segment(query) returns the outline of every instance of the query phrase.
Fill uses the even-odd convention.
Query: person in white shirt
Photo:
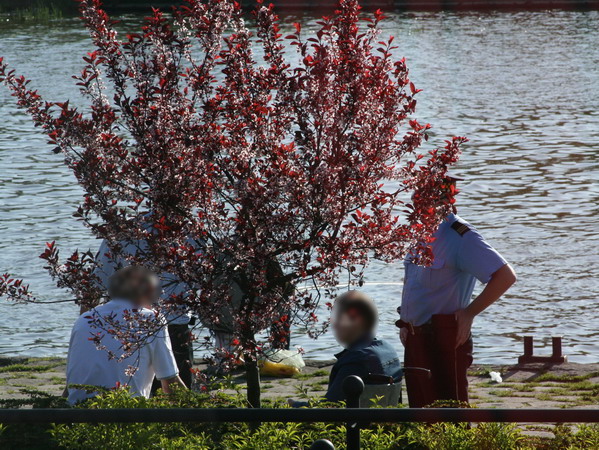
[[[168,329],[155,312],[149,308],[158,298],[160,284],[157,275],[142,266],[127,266],[110,277],[108,293],[111,300],[81,315],[76,321],[72,330],[67,363],[68,402],[74,404],[98,394],[77,388],[72,385],[98,386],[104,388],[112,388],[127,385],[132,395],[149,397],[154,376],[160,381],[164,392],[171,393],[174,385],[186,387],[180,377],[169,339]],[[122,343],[123,338],[136,332],[140,332],[135,342]]]
[[[192,330],[193,323],[191,314],[186,306],[180,305],[168,309],[165,313],[170,341],[181,378],[187,386],[191,386],[192,382],[193,353]],[[130,265],[125,256],[135,256],[147,259],[148,245],[145,240],[129,241],[124,240],[120,243],[121,249],[120,253],[113,253],[105,239],[101,244],[96,256],[97,266],[94,273],[98,280],[101,288],[106,289],[111,276],[121,268]],[[159,276],[161,290],[158,300],[164,305],[171,301],[174,297],[185,296],[186,292],[191,290],[190,286],[179,280],[171,273],[163,272]],[[151,393],[155,393],[160,386],[159,382],[155,379]]]

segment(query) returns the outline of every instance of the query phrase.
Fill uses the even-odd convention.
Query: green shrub
[[[434,450],[443,450],[447,449],[458,450],[499,450],[523,448],[524,441],[521,431],[514,424],[492,423],[483,423],[472,427],[464,423],[453,424],[447,423],[438,423],[429,425],[420,425],[410,433],[410,442],[424,448]]]
[[[325,438],[331,440],[337,449],[344,450],[346,430],[344,424],[320,423],[265,423],[254,427],[244,423],[170,423],[116,424],[79,424],[38,427],[23,425],[0,426],[0,448],[37,448],[96,449],[100,448],[121,449],[221,449],[268,450],[309,448],[314,441]],[[579,426],[576,430],[560,425],[554,429],[555,439],[541,441],[523,437],[519,428],[512,424],[485,423],[470,427],[466,424],[391,424],[383,423],[363,427],[361,432],[362,448],[372,450],[401,449],[502,450],[532,448],[567,449],[599,448],[599,426]],[[182,390],[171,396],[158,396],[151,399],[132,397],[123,389],[105,393],[77,407],[96,409],[125,408],[238,408],[247,406],[243,394],[230,396],[222,393],[200,394]],[[39,407],[42,403],[48,407],[63,407],[64,400],[31,390],[31,400],[19,402]],[[287,408],[286,403],[282,400],[265,400],[264,407]],[[341,407],[337,404],[317,403],[319,407]]]
[[[54,441],[50,432],[52,427],[49,425],[11,424],[2,426],[2,433],[0,433],[0,449],[6,450],[11,449],[46,450],[59,448],[55,441]]]
[[[52,449],[57,447],[50,433],[51,425],[40,425],[20,424],[0,425],[0,449]],[[41,408],[61,408],[69,406],[64,398],[46,393],[35,389],[21,389],[20,393],[28,395],[28,398],[18,399],[0,399],[0,407],[5,408],[20,408],[24,407]]]
[[[60,446],[69,449],[91,449],[104,448],[108,442],[111,449],[149,448],[181,448],[182,442],[192,442],[191,448],[209,448],[208,443],[227,433],[238,432],[237,428],[246,426],[234,424],[193,424],[171,423],[125,424],[116,423],[101,424],[56,425],[52,430],[53,437]],[[150,399],[139,397],[133,397],[124,389],[107,392],[82,404],[79,408],[101,409],[124,408],[188,408],[245,407],[244,398],[240,396],[197,394],[184,389],[171,396],[159,395]],[[179,446],[174,445],[178,442]]]
[[[472,446],[475,449],[487,450],[496,449],[520,448],[520,444],[524,441],[521,430],[514,424],[490,423],[482,423],[473,429]]]
[[[309,448],[314,441],[324,438],[331,440],[339,450],[345,448],[345,426],[341,424],[321,423],[264,423],[256,427],[245,424],[224,423],[220,424],[170,424],[154,423],[150,424],[80,424],[55,426],[51,432],[57,444],[65,448],[92,449],[105,447],[108,442],[112,449],[151,448],[182,449],[217,449],[274,450],[292,448],[296,449]],[[519,448],[520,433],[513,425],[487,424],[471,428],[463,424],[378,424],[370,427],[364,427],[361,434],[363,448],[377,450],[399,448],[462,449],[483,449],[487,450]],[[245,400],[243,396],[196,394],[189,391],[180,391],[174,397],[159,396],[153,399],[133,398],[123,389],[106,393],[88,402],[80,407],[93,408],[170,408],[245,407]],[[287,408],[283,401],[266,401],[265,407]],[[339,407],[339,405],[319,403],[319,406]]]
[[[456,450],[466,450],[472,448],[471,437],[471,432],[465,424],[458,424],[436,423],[427,427],[423,425],[419,427],[411,433],[411,442],[428,449],[435,450],[449,449]]]
[[[599,424],[588,425],[584,424],[578,426],[576,431],[565,425],[559,425],[554,428],[554,438],[550,443],[549,448],[553,450],[572,449],[599,449]]]

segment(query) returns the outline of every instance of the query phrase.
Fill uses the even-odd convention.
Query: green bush
[[[572,449],[599,449],[599,424],[588,425],[584,424],[583,425],[579,425],[575,431],[571,428],[565,425],[559,425],[555,427],[553,431],[555,436],[548,446],[548,448],[552,450]]]
[[[37,448],[96,449],[100,448],[121,449],[224,449],[269,450],[309,448],[314,441],[325,438],[333,442],[337,449],[345,449],[345,426],[341,424],[321,423],[265,423],[254,427],[244,423],[170,423],[116,424],[86,424],[56,425],[48,428],[23,425],[0,426],[0,448]],[[524,436],[519,428],[512,424],[485,423],[470,427],[466,424],[390,424],[384,423],[362,428],[362,448],[372,450],[403,449],[460,450],[498,450],[544,448],[549,449],[576,449],[599,448],[599,426],[582,425],[575,429],[560,425],[554,429],[555,439],[532,438]],[[150,399],[131,397],[125,389],[107,392],[82,404],[79,408],[104,409],[117,408],[238,408],[247,406],[243,395],[199,394],[188,391],[180,391],[172,396],[160,396]],[[47,407],[64,406],[59,398],[44,396],[37,392],[30,392],[32,399],[29,404],[38,407],[42,404]],[[264,407],[288,408],[283,400],[266,400]],[[340,407],[340,405],[318,403],[324,407]]]
[[[192,449],[205,448],[257,450],[275,450],[291,448],[309,448],[314,441],[324,438],[331,440],[339,450],[345,448],[345,426],[340,424],[320,423],[265,423],[255,428],[247,424],[169,424],[156,423],[152,424],[90,424],[60,425],[53,428],[52,435],[60,447],[83,449],[101,448],[110,442],[110,448],[117,449],[145,448]],[[514,425],[488,424],[470,428],[465,425],[437,424],[432,425],[414,424],[380,424],[362,429],[362,448],[379,450],[397,448],[464,449],[483,449],[488,450],[518,448],[521,437],[519,430]],[[123,389],[106,393],[86,403],[83,407],[96,409],[103,408],[169,408],[245,407],[245,400],[243,396],[196,394],[184,390],[171,397],[159,396],[153,399],[133,398]],[[283,401],[267,401],[266,407],[287,408]],[[333,407],[340,405],[327,405]]]
[[[410,434],[410,442],[426,449],[437,450],[451,449],[460,450],[495,450],[525,448],[521,431],[513,424],[491,423],[482,423],[474,427],[464,424],[437,423],[429,425],[421,425]]]
[[[50,433],[51,425],[40,425],[34,426],[27,424],[0,425],[0,449],[52,449],[57,447]],[[20,399],[0,399],[0,407],[5,408],[20,408],[24,407],[41,408],[61,408],[69,406],[64,398],[56,396],[34,389],[21,389],[20,393],[28,395],[28,398]]]
[[[184,448],[183,442],[192,442],[191,448],[209,448],[208,443],[220,438],[224,434],[235,432],[242,425],[232,424],[184,424],[180,423],[112,424],[86,424],[58,425],[53,428],[52,434],[57,443],[63,448],[91,449],[104,448],[108,442],[111,449],[149,448]],[[173,397],[160,395],[149,399],[141,397],[133,397],[124,389],[107,392],[82,404],[79,408],[100,409],[127,408],[139,409],[146,408],[177,408],[244,407],[244,399],[240,396],[197,394],[186,390],[177,392]]]

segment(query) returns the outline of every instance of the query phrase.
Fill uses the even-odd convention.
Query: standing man
[[[167,329],[163,326],[154,331],[141,325],[139,329],[131,329],[132,324],[139,323],[143,324],[146,319],[151,322],[156,316],[154,311],[150,309],[158,297],[160,284],[156,275],[146,268],[139,266],[129,266],[118,271],[109,278],[108,291],[110,301],[94,308],[77,319],[72,330],[67,362],[67,383],[69,403],[74,404],[96,395],[72,385],[96,386],[107,389],[127,385],[132,395],[149,397],[154,377],[158,379],[165,393],[171,393],[173,385],[186,387],[181,379],[172,350]],[[129,354],[125,354],[119,334],[134,332],[139,339],[133,346]],[[97,349],[99,344],[104,350]]]
[[[457,215],[455,210],[443,220],[434,234],[435,239],[431,245],[434,259],[430,268],[413,264],[411,257],[406,258],[402,303],[399,310],[401,318],[396,324],[400,329],[400,337],[405,349],[404,363],[406,367],[422,367],[430,370],[432,376],[428,378],[416,372],[405,373],[410,408],[424,407],[438,400],[452,400],[468,402],[468,388],[467,371],[472,363],[473,347],[471,329],[474,318],[496,301],[516,282],[515,271],[498,252],[488,244],[476,229]],[[448,175],[440,187],[450,195],[457,192],[455,185],[460,178]],[[477,279],[486,286],[480,294],[471,302],[474,287]]]

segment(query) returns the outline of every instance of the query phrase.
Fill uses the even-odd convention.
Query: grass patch
[[[471,369],[467,371],[469,376],[484,377],[488,377],[491,371],[492,372],[498,372],[503,375],[503,369],[499,368],[500,369],[496,369],[490,366],[482,366],[475,369]]]
[[[559,393],[543,392],[537,394],[533,397],[538,400],[545,401],[551,401],[561,403],[575,404],[577,400],[570,398],[564,398],[564,395],[568,394]]]
[[[552,373],[545,373],[540,375],[533,380],[536,382],[556,382],[565,383],[563,382],[571,383],[580,382],[599,376],[599,372],[594,372],[584,375],[567,375],[569,374],[560,375]]]
[[[514,391],[523,392],[534,392],[536,387],[540,385],[536,383],[531,383],[529,384],[519,384],[510,386]]]
[[[489,395],[491,395],[499,397],[513,397],[514,395],[512,391],[508,389],[506,390],[495,390],[489,391]]]
[[[580,397],[582,401],[589,402],[599,402],[599,386],[598,386],[594,388],[593,388],[591,392],[586,392]]]
[[[19,364],[11,364],[7,366],[0,367],[0,373],[25,372],[47,372],[57,367],[64,365],[64,361],[41,365]]]
[[[501,388],[508,389],[511,387],[509,386],[505,386],[501,384],[491,381],[484,381],[486,382],[477,383],[476,386],[486,388]]]
[[[310,373],[302,373],[296,374],[292,377],[295,379],[303,380],[307,380],[313,378],[324,376],[329,376],[329,372],[326,370],[317,370],[317,371]]]
[[[299,380],[307,380],[313,378],[314,376],[313,374],[303,373],[297,373],[299,374],[294,374],[292,378]]]
[[[572,384],[568,387],[573,390],[584,391],[591,390],[599,390],[599,384],[588,381],[580,381],[582,382],[577,382]]]

